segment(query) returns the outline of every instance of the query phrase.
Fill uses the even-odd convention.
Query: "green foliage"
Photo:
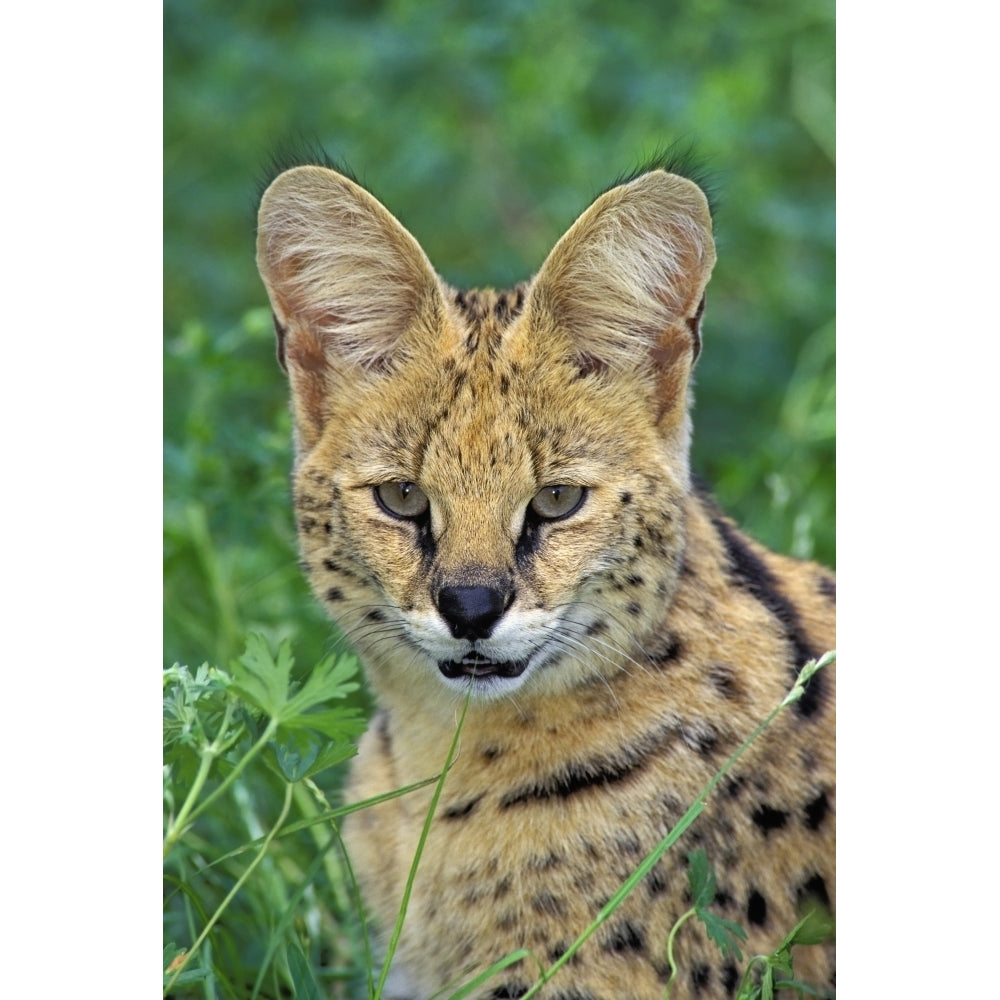
[[[204,664],[194,672],[178,665],[164,671],[164,849],[167,892],[165,915],[164,986],[171,996],[205,995],[246,998],[248,969],[256,971],[253,996],[279,995],[261,990],[267,977],[274,986],[291,983],[298,997],[322,994],[313,972],[322,943],[309,935],[324,933],[334,940],[344,914],[315,899],[325,884],[354,920],[356,899],[344,897],[352,885],[334,851],[340,839],[327,793],[313,780],[355,754],[355,740],[365,724],[362,714],[344,701],[356,687],[357,661],[352,657],[326,657],[301,684],[293,679],[294,663],[288,642],[281,643],[275,656],[262,636],[250,635],[245,653],[226,672]],[[357,963],[365,949],[351,949],[346,961]],[[293,802],[301,816],[297,822],[286,824]]]
[[[829,913],[817,908],[809,911],[769,956],[755,956],[747,966],[736,995],[736,1000],[773,1000],[778,989],[794,989],[799,996],[832,997],[834,991],[817,988],[794,979],[792,959],[792,947],[796,945],[808,945],[817,944],[831,940],[834,932],[833,921]]]
[[[794,979],[792,953],[792,946],[820,944],[833,938],[833,921],[829,914],[817,908],[808,912],[770,955],[757,955],[748,963],[736,993],[735,1000],[773,1000],[777,989],[794,989],[800,996],[833,997],[832,991],[822,990]],[[714,901],[716,893],[716,877],[704,850],[698,849],[688,854],[688,877],[693,906],[676,921],[669,937],[667,949],[671,975],[665,991],[665,998],[669,998],[670,988],[679,973],[673,955],[673,943],[681,926],[695,916],[703,925],[708,936],[718,947],[723,957],[742,961],[742,953],[736,941],[746,941],[746,933],[740,925],[716,914],[709,908]],[[812,663],[798,679],[796,687],[801,688],[816,671],[834,658],[829,652],[821,661]],[[801,689],[796,695],[793,690],[783,701],[782,708],[801,697]]]
[[[295,639],[299,648],[325,649],[330,630],[297,571],[287,481],[291,462],[287,386],[274,360],[274,337],[253,258],[257,188],[275,151],[300,138],[346,160],[416,235],[446,279],[458,284],[506,285],[530,275],[579,212],[618,176],[673,141],[692,145],[714,179],[719,260],[709,291],[695,413],[694,468],[714,487],[723,506],[765,545],[834,563],[834,383],[833,0],[779,0],[762,6],[722,0],[664,4],[587,2],[541,5],[518,0],[499,5],[391,0],[375,2],[224,5],[205,0],[168,0],[164,15],[165,567],[165,663],[229,662],[247,631]]]
[[[280,643],[276,655],[262,636],[250,635],[243,655],[226,672],[205,664],[194,672],[177,665],[164,672],[164,811],[165,901],[164,994],[176,998],[203,996],[230,998],[336,996],[381,995],[406,915],[410,891],[447,774],[458,751],[467,701],[439,775],[373,800],[333,809],[330,791],[316,782],[353,753],[353,740],[362,724],[357,711],[344,702],[355,687],[357,664],[352,657],[324,658],[302,683],[295,681],[289,643]],[[435,785],[380,974],[376,980],[361,901],[336,825],[342,815],[431,784]],[[804,667],[789,693],[723,764],[675,826],[636,868],[589,925],[550,967],[539,963],[539,977],[524,997],[528,1000],[568,962],[697,819],[717,785],[779,712],[798,698],[813,675],[836,657],[832,652]],[[725,956],[741,959],[742,928],[710,911],[716,888],[715,876],[703,851],[689,853],[689,882],[693,905],[675,924],[666,946],[674,978],[673,942],[680,927],[695,915]],[[745,1000],[762,1000],[784,982],[806,990],[791,979],[791,946],[825,940],[831,930],[819,914],[800,922],[771,956],[756,956],[744,977]],[[503,957],[449,995],[458,1000],[510,965],[539,958],[523,950]],[[319,743],[304,752],[296,739],[305,732]],[[300,817],[289,822],[293,806]]]
[[[415,234],[445,278],[459,285],[506,285],[529,275],[591,197],[673,140],[691,144],[714,176],[719,261],[710,288],[698,378],[693,465],[740,523],[771,548],[834,563],[833,0],[778,0],[763,6],[716,0],[658,5],[580,0],[553,6],[514,0],[501,5],[395,0],[224,5],[207,0],[168,0],[164,10],[164,301],[164,673],[165,807],[175,822],[196,780],[203,783],[167,852],[166,940],[192,943],[256,858],[255,868],[170,990],[175,997],[358,995],[368,975],[349,870],[330,825],[347,739],[369,704],[336,657],[313,677],[287,656],[286,638],[319,659],[342,641],[308,591],[297,563],[288,485],[292,451],[286,384],[275,361],[273,329],[253,260],[256,193],[273,154],[291,141],[317,142],[350,165]],[[260,650],[229,670],[172,668],[173,663],[231,664],[252,631],[278,652],[270,669]],[[292,699],[330,686],[336,700],[289,709]]]

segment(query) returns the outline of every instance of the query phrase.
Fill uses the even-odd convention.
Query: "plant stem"
[[[237,893],[266,854],[272,840],[287,816],[292,802],[292,783],[287,783],[282,809],[276,822],[268,833],[260,850],[219,906],[189,950],[185,954],[165,988],[164,995],[168,992],[191,958],[196,952]]]
[[[278,720],[272,717],[261,736],[240,760],[233,769],[223,780],[220,784],[202,803],[191,811],[186,822],[193,822],[195,818],[207,809],[240,775],[253,758],[260,752],[273,736],[278,727]],[[176,830],[175,841],[182,831],[176,822],[172,829]],[[167,854],[167,845],[165,841],[164,853]],[[221,747],[216,753],[221,753],[225,747]]]
[[[233,702],[227,698],[223,719],[216,738],[206,745],[201,754],[198,771],[182,806],[176,817],[170,826],[165,837],[163,851],[165,857],[181,835],[193,816],[194,805],[206,781],[212,765],[217,757],[231,744],[231,740],[223,741],[222,737],[227,731],[233,706]]]
[[[673,982],[677,975],[678,970],[673,953],[673,946],[676,935],[680,928],[691,916],[695,915],[696,911],[693,907],[681,916],[675,923],[672,928],[668,937],[667,946],[667,957],[670,969],[670,976],[666,984],[663,996],[665,1000],[669,997],[670,989]]]
[[[397,917],[373,1000],[380,1000],[396,948],[400,937],[414,882],[419,861],[422,855],[436,808],[447,776],[456,756],[459,739],[471,696],[471,686],[469,687],[443,769],[434,789],[408,876]]]

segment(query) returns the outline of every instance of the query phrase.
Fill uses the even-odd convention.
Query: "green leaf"
[[[714,899],[716,891],[716,881],[714,872],[708,861],[706,852],[700,848],[688,854],[688,878],[692,899],[692,905],[697,909],[710,905]]]
[[[277,659],[273,656],[265,639],[260,634],[250,633],[247,637],[246,652],[238,659],[230,663],[233,679],[233,688],[244,698],[267,715],[281,721],[286,708],[289,679],[294,662],[289,641],[285,639],[279,645]]]
[[[699,907],[696,911],[696,916],[702,921],[711,940],[715,942],[724,957],[732,957],[739,961],[743,958],[736,941],[746,941],[746,933],[740,925],[734,922],[716,915]]]
[[[835,932],[835,925],[833,917],[827,909],[819,905],[811,909],[786,938],[783,944],[787,944],[789,948],[793,945],[810,945],[824,943],[833,939]]]
[[[263,636],[252,633],[247,638],[247,647],[242,657],[231,664],[233,678],[232,689],[255,707],[285,727],[316,730],[333,739],[348,739],[362,732],[365,725],[355,708],[314,712],[309,710],[328,701],[342,699],[360,687],[359,683],[351,679],[358,673],[358,661],[354,656],[331,654],[318,663],[300,689],[290,696],[289,688],[294,660],[288,639],[281,641],[275,658]]]
[[[363,715],[358,709],[346,707],[338,707],[320,712],[311,712],[286,719],[281,725],[290,729],[308,729],[321,733],[332,740],[348,740],[360,734],[365,730],[366,722]]]
[[[313,669],[303,687],[288,702],[283,722],[307,712],[310,708],[327,701],[344,698],[348,694],[358,689],[360,685],[350,679],[358,673],[358,661],[354,656],[330,654]]]
[[[793,970],[791,952],[790,946],[786,939],[767,959],[768,964],[776,970],[785,974],[790,975]]]
[[[342,743],[331,743],[323,749],[303,776],[305,778],[311,777],[326,769],[337,765],[349,759],[357,754],[357,746],[352,742]]]
[[[357,753],[357,745],[351,740],[332,741],[307,728],[279,727],[278,736],[269,744],[270,754],[264,758],[272,769],[286,780],[293,782],[309,777],[349,759]]]
[[[774,973],[771,964],[766,964],[761,983],[761,994],[762,1000],[773,1000],[774,996]]]
[[[289,970],[296,1000],[324,1000],[324,995],[304,954],[298,943],[293,941],[289,945],[287,949],[287,957]]]
[[[718,946],[724,957],[734,957],[741,960],[742,955],[735,941],[746,939],[746,932],[738,924],[716,915],[706,908],[714,901],[716,890],[716,878],[704,850],[700,848],[688,854],[688,878],[694,907],[697,918],[703,923],[709,936]]]
[[[325,740],[308,730],[292,730],[283,734],[281,739],[273,741],[271,745],[277,764],[284,778],[292,782],[298,781],[307,774],[319,755],[321,747]]]

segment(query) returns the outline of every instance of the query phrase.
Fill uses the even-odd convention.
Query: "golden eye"
[[[546,520],[557,520],[568,516],[576,512],[582,504],[585,494],[585,489],[579,486],[563,485],[551,485],[543,488],[531,500],[530,505],[535,514]]]
[[[374,489],[374,494],[379,505],[389,514],[398,517],[408,519],[418,518],[428,510],[429,504],[428,498],[416,484],[409,482],[390,482],[378,485]]]

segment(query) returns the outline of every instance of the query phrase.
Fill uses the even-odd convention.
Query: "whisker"
[[[573,637],[581,644],[582,648],[586,649],[601,657],[606,662],[612,665],[625,667],[627,662],[645,673],[651,673],[648,666],[635,659],[624,646],[593,634],[584,634],[591,626],[568,617],[560,617],[558,625],[566,627],[575,627],[581,630],[581,634]],[[598,652],[594,646],[601,646],[622,658],[626,662],[622,663],[616,662],[609,657]],[[627,634],[627,630],[622,622],[618,621],[613,615],[608,615],[604,609],[600,609],[606,620],[610,620]],[[582,606],[582,601],[561,606],[567,607]],[[641,653],[649,660],[649,656],[639,647]],[[583,645],[584,640],[591,645]],[[630,645],[637,646],[634,640]]]

